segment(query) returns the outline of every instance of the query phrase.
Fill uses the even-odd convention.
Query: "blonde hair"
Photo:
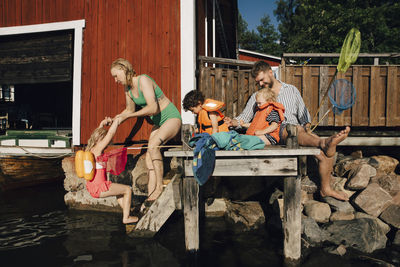
[[[88,140],[88,143],[85,149],[85,151],[89,151],[101,140],[105,137],[108,131],[108,130],[103,127],[99,127],[95,129],[92,134]]]
[[[132,78],[136,76],[136,73],[131,64],[128,60],[122,58],[118,58],[112,62],[110,69],[111,70],[114,68],[116,68],[124,71],[125,72],[126,80],[128,86],[132,85]]]
[[[276,96],[274,92],[269,88],[265,88],[260,90],[256,93],[256,97],[259,96],[263,96],[266,101],[269,102],[276,102]]]

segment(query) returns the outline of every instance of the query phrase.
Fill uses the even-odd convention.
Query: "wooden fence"
[[[331,111],[320,124],[320,126],[342,126],[347,125],[364,128],[368,127],[400,127],[400,65],[379,65],[375,66],[367,65],[363,66],[355,65],[348,69],[346,73],[338,73],[336,79],[345,79],[351,82],[356,89],[356,102],[352,108],[345,111],[340,115],[335,115]],[[258,89],[250,73],[253,62],[203,57],[199,57],[199,71],[198,88],[209,98],[217,99],[226,103],[225,115],[232,117],[237,116],[244,108],[249,96]],[[336,66],[332,65],[288,65],[282,64],[280,68],[280,79],[284,82],[295,85],[299,90],[312,117],[318,109],[320,103],[330,81],[335,72]],[[321,108],[319,118],[329,109],[328,100]]]

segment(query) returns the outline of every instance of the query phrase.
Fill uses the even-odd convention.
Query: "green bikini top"
[[[140,89],[140,77],[143,75],[140,75],[138,81],[138,89],[139,97],[135,99],[131,91],[131,88],[129,88],[129,93],[131,98],[134,102],[136,104],[142,107],[147,105],[146,101],[142,92]],[[164,95],[162,91],[152,78],[145,74],[143,74],[152,80],[156,86],[155,91],[155,95],[157,99],[158,99]]]

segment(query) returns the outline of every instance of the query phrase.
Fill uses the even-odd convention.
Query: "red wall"
[[[267,62],[270,66],[279,66],[280,64],[280,60],[275,60],[265,59],[265,57],[257,56],[256,55],[252,56],[245,54],[240,53],[239,55],[239,59],[242,60],[251,61],[255,62],[256,61],[263,61]]]
[[[81,143],[85,143],[93,130],[105,116],[114,116],[125,108],[125,100],[122,86],[116,85],[110,74],[109,66],[113,60],[119,57],[127,58],[133,65],[137,73],[145,73],[153,77],[169,99],[180,109],[180,13],[180,0],[29,0],[0,0],[0,27],[15,26],[85,19],[86,25],[83,35],[82,76],[81,139]],[[131,119],[120,126],[114,142],[123,142],[130,132],[135,120]],[[134,140],[148,139],[151,126],[144,122],[144,126],[135,137]]]

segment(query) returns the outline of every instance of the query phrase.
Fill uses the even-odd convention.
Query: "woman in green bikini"
[[[111,65],[111,74],[117,83],[123,84],[125,88],[126,108],[114,118],[120,118],[120,123],[129,118],[135,117],[150,116],[151,120],[153,121],[154,125],[150,134],[146,156],[146,165],[148,169],[149,180],[148,185],[148,197],[145,203],[146,206],[156,200],[162,192],[163,186],[162,180],[163,176],[163,164],[162,157],[159,146],[165,143],[169,140],[177,135],[181,127],[181,117],[180,113],[171,101],[167,98],[153,79],[146,75],[137,75],[132,67],[131,63],[125,59],[119,58],[114,61]],[[136,112],[136,105],[143,107]]]

